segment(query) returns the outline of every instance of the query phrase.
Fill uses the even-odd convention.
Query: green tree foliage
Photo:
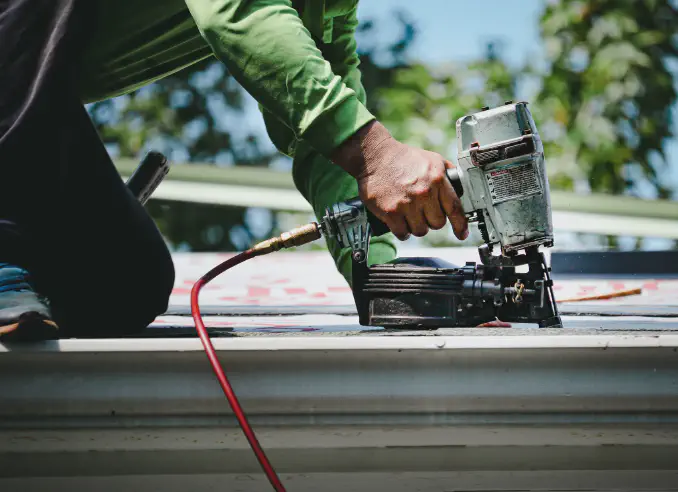
[[[135,157],[149,146],[168,155],[172,160],[187,162],[211,162],[219,164],[266,165],[276,153],[264,145],[252,134],[238,139],[233,137],[233,130],[239,126],[238,120],[248,117],[243,90],[230,75],[222,63],[210,58],[128,95],[96,103],[90,107],[90,113],[105,143],[112,147],[114,152],[123,157]]]
[[[456,120],[471,111],[475,111],[486,105],[495,106],[514,97],[518,74],[509,69],[496,53],[495,44],[489,44],[484,58],[467,65],[447,64],[432,67],[418,62],[376,68],[372,65],[373,53],[366,53],[363,65],[369,67],[366,71],[366,89],[368,93],[368,106],[399,140],[447,155],[453,154],[456,141]],[[380,75],[375,82],[372,78],[375,72]],[[412,26],[404,25],[406,34]]]
[[[549,136],[548,154],[551,159],[557,157],[561,171],[553,182],[554,186],[571,188],[577,179],[585,179],[592,190],[618,194],[633,190],[634,181],[648,180],[660,198],[669,197],[671,191],[665,186],[666,160],[663,143],[671,136],[671,106],[676,102],[676,91],[669,64],[677,55],[678,11],[668,0],[595,0],[581,1],[560,0],[549,2],[541,19],[541,31],[546,49],[548,72],[543,76],[541,93],[535,102],[539,117]]]

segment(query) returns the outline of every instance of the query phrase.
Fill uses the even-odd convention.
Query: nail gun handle
[[[446,174],[455,192],[460,199],[464,192],[461,182],[461,179],[457,168],[452,168],[447,170]]]
[[[374,215],[371,211],[367,210],[367,215],[370,226],[372,236],[375,237],[381,236],[391,231],[385,224]]]
[[[132,193],[139,201],[144,206],[152,194],[162,181],[169,171],[169,165],[166,157],[161,152],[151,151],[145,157],[129,179],[126,184]]]
[[[371,227],[372,235],[376,237],[390,232],[387,226],[374,215],[371,211],[367,210],[368,221],[369,221]],[[458,197],[462,196],[464,192],[459,174],[456,168],[452,168],[447,170],[447,175]]]

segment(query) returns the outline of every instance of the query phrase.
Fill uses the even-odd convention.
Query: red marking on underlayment
[[[316,298],[323,298],[327,297],[327,294],[323,292],[317,292],[313,294],[312,293],[311,297]]]
[[[615,290],[624,290],[625,288],[625,283],[617,282],[611,282],[610,285],[611,288]]]
[[[320,328],[306,327],[263,327],[259,328],[256,328],[256,331],[269,332],[275,332],[277,331],[281,333],[288,332],[309,332],[320,331]]]
[[[291,295],[307,294],[307,291],[305,288],[293,287],[287,287],[289,288],[284,288],[285,293]]]
[[[185,295],[190,294],[190,293],[192,289],[192,283],[191,286],[187,287],[174,287],[172,291],[172,294],[177,295]],[[209,290],[213,291],[222,289],[223,288],[217,285],[208,285],[202,288],[202,290]]]
[[[248,287],[248,291],[247,296],[250,297],[266,297],[270,296],[270,290],[269,288],[257,287]]]
[[[647,282],[643,284],[642,288],[648,290],[658,290],[659,287],[658,282],[654,281],[652,282]]]
[[[331,292],[351,292],[351,288],[349,287],[328,287],[328,291]]]
[[[233,326],[233,322],[225,321],[207,321],[207,326],[212,328],[217,327],[227,327],[232,328]]]
[[[227,297],[223,297],[219,298],[220,300],[225,301],[229,301],[238,304],[244,304],[242,305],[249,304],[258,304],[258,300],[244,297],[239,297],[235,296],[233,297],[229,296]]]
[[[221,286],[215,283],[216,284],[209,284],[203,287],[203,291],[205,289],[214,290],[222,288],[223,284],[223,282]],[[185,280],[184,279],[183,284],[192,288],[192,286],[198,281],[196,280]]]
[[[189,295],[191,292],[191,288],[174,287],[171,293],[173,295]]]

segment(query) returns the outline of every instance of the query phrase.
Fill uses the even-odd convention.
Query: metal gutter
[[[677,490],[678,473],[674,471],[656,470],[644,471],[629,470],[601,471],[595,470],[563,471],[559,470],[541,471],[492,471],[484,470],[441,472],[401,472],[397,473],[375,472],[335,473],[284,473],[282,478],[289,492],[414,492],[480,492],[497,491],[526,492],[572,491],[590,492],[596,490],[607,492],[616,491],[647,491],[664,492]],[[42,492],[46,491],[91,492],[118,492],[122,491],[139,492],[156,491],[171,492],[202,491],[267,492],[271,487],[261,474],[238,473],[230,474],[214,474],[131,475],[100,477],[51,477],[28,479],[0,479],[0,486],[4,492]]]
[[[410,331],[407,336],[385,336],[381,333],[367,333],[359,337],[310,335],[306,336],[245,336],[234,338],[219,338],[212,340],[216,350],[224,352],[251,352],[257,354],[262,352],[305,353],[320,352],[324,354],[345,353],[349,351],[415,351],[454,352],[472,350],[517,350],[572,349],[651,348],[678,348],[678,334],[613,336],[602,334],[574,334],[570,331],[560,336],[481,335],[475,336],[415,335]],[[0,352],[10,359],[38,357],[43,353],[63,355],[71,353],[124,354],[130,353],[203,352],[200,340],[196,338],[153,338],[149,339],[127,338],[110,339],[70,339],[46,342],[34,345],[0,345]],[[454,329],[439,329],[441,333],[458,331]],[[677,323],[673,320],[675,331]]]
[[[488,335],[398,336],[249,336],[215,339],[215,346],[261,439],[280,472],[294,474],[384,473],[389,480],[397,473],[442,474],[476,471],[503,473],[558,471],[678,470],[678,335],[663,333],[620,336],[564,333],[560,336],[509,336]],[[0,374],[12,376],[0,380],[0,484],[24,484],[20,478],[50,477],[199,475],[203,478],[214,473],[257,474],[258,468],[232,418],[196,338],[157,339],[67,340],[34,346],[4,347],[0,350]],[[240,490],[264,490],[254,482]]]

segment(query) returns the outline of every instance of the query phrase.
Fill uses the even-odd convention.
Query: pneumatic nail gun
[[[361,325],[397,328],[424,328],[472,326],[498,319],[508,322],[538,323],[540,327],[562,327],[553,292],[550,270],[539,247],[553,247],[553,235],[549,189],[542,142],[527,104],[508,102],[502,106],[462,117],[456,123],[459,167],[448,171],[448,176],[460,199],[469,222],[476,222],[484,242],[479,248],[480,264],[469,262],[461,268],[437,258],[399,258],[386,264],[368,266],[369,238],[389,232],[386,226],[369,213],[358,198],[329,207],[320,225],[325,237],[335,237],[341,247],[350,247],[352,251],[352,282],[355,301]]]

